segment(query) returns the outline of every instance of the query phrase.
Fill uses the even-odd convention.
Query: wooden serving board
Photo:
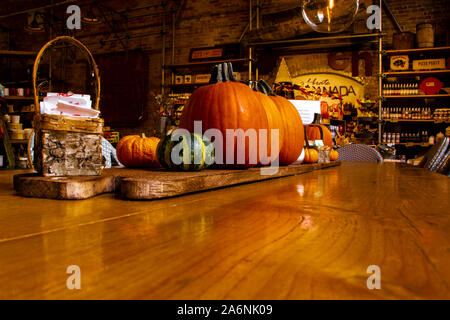
[[[22,174],[14,176],[14,188],[20,196],[30,197],[69,200],[81,200],[105,193],[120,192],[123,199],[140,200],[147,200],[165,198],[195,192],[208,190],[240,184],[296,175],[330,167],[340,165],[339,160],[326,164],[293,165],[279,168],[278,173],[271,175],[261,175],[260,168],[256,168],[241,170],[206,170],[198,172],[171,172],[160,169],[105,169],[101,176],[89,177],[44,177],[37,174]]]

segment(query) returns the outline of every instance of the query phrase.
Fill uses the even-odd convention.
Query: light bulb
[[[315,31],[323,33],[337,33],[346,30],[353,22],[359,7],[359,0],[304,0],[302,6],[302,14],[304,19]]]

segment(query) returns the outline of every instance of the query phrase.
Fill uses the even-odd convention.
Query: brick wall
[[[188,61],[190,48],[211,46],[239,41],[249,21],[249,2],[241,0],[186,0],[175,29],[175,63],[183,63]],[[162,35],[161,28],[163,21],[161,13],[147,16],[131,18],[128,25],[130,38],[127,42],[127,48],[145,50],[149,55],[149,99],[147,111],[147,120],[139,124],[134,128],[128,128],[119,130],[124,134],[144,132],[148,134],[153,134],[159,125],[158,113],[154,100],[154,96],[161,92]],[[390,0],[389,4],[399,22],[406,31],[415,31],[415,24],[425,21],[435,21],[438,25],[438,38],[446,40],[448,28],[449,5],[447,0],[406,0],[398,1]],[[116,36],[111,35],[102,46],[99,41],[105,38],[111,29],[103,25],[98,26],[83,24],[81,31],[77,33],[77,38],[86,43],[93,53],[101,53],[125,50],[118,41],[108,41]],[[48,40],[46,35],[27,35],[19,32],[13,35],[16,50],[37,50]],[[263,17],[278,11],[291,9],[299,6],[299,0],[261,0]],[[306,70],[312,66],[322,65],[327,67],[326,53],[302,55],[290,59]],[[172,22],[171,7],[175,2],[168,1],[167,9],[166,63],[172,63],[172,34],[171,30]],[[161,12],[162,8],[159,0],[152,1],[135,0],[126,2],[131,9],[154,4],[154,6],[143,13]],[[392,40],[392,35],[395,30],[390,18],[384,13],[383,18],[384,30],[387,34],[385,41],[388,47]],[[115,0],[108,0],[106,4],[117,10],[124,10],[124,1]],[[266,70],[261,78],[273,79],[277,66],[277,61],[271,66],[272,70]],[[376,95],[376,80],[369,79],[368,92],[372,97]],[[299,30],[304,30],[304,22],[300,18],[290,22]],[[120,36],[124,36],[124,26],[117,22],[117,29]],[[268,27],[273,22],[265,18],[262,21],[262,28]],[[376,72],[377,60],[377,52],[373,51],[374,72]],[[358,19],[363,22],[366,16],[365,10],[361,10]],[[361,3],[366,7],[376,1],[362,0]],[[289,22],[283,21],[283,27],[289,30]],[[139,14],[131,12],[130,16]],[[82,11],[88,8],[82,6]],[[169,72],[166,79],[170,79]],[[245,36],[244,41],[249,40]],[[65,16],[63,11],[60,15]],[[184,1],[175,1],[179,3]]]

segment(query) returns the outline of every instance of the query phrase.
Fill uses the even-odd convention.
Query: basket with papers
[[[39,52],[33,68],[33,81],[36,111],[33,123],[35,131],[34,167],[41,174],[45,176],[85,176],[100,175],[103,167],[101,139],[104,124],[103,119],[99,118],[100,80],[98,68],[90,51],[80,42],[72,37],[62,36],[49,41]],[[39,64],[45,52],[50,48],[56,46],[67,45],[67,43],[80,49],[87,54],[93,77],[95,77],[95,90],[96,98],[92,104],[90,95],[78,94],[48,93],[43,101],[39,101],[37,86],[37,76]]]

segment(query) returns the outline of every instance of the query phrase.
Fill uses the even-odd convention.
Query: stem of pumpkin
[[[212,84],[220,82],[232,81],[236,81],[236,79],[234,75],[233,70],[232,64],[229,61],[228,63],[224,63],[220,64],[214,66],[214,68],[211,74],[211,78],[209,84]]]
[[[266,94],[271,95],[275,95],[272,89],[269,85],[265,80],[261,79],[260,81],[259,79],[259,84],[265,89],[266,93]]]
[[[146,136],[145,133],[141,133],[141,136],[143,139],[147,137]]]
[[[256,87],[257,91],[258,91],[266,95],[269,95],[267,90],[260,82],[256,82]]]
[[[230,81],[237,81],[236,77],[235,76],[233,71],[233,67],[231,62],[229,62],[227,63],[228,67],[228,71],[229,73],[228,77]]]
[[[223,71],[223,81],[225,82],[230,80],[229,77],[229,65],[227,63],[223,63],[222,69]]]

